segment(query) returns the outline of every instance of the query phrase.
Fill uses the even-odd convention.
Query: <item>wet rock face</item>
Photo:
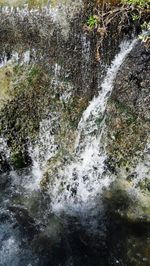
[[[68,18],[66,14],[65,4],[61,10],[63,17],[54,9],[52,13],[47,15],[45,11],[35,12],[28,12],[23,14],[24,11],[10,11],[0,13],[1,21],[1,33],[0,48],[2,55],[8,55],[12,58],[13,51],[17,51],[19,57],[18,64],[14,65],[10,63],[11,77],[6,76],[7,67],[2,68],[0,72],[3,82],[1,85],[3,89],[0,93],[0,105],[1,109],[0,118],[0,133],[5,135],[7,143],[11,151],[11,162],[17,169],[30,165],[31,161],[29,157],[27,149],[29,139],[34,141],[39,132],[39,125],[41,120],[46,117],[52,112],[57,112],[60,119],[61,129],[55,126],[54,130],[57,135],[58,132],[60,142],[68,142],[68,134],[74,136],[74,133],[83,111],[87,106],[89,101],[95,93],[97,84],[93,83],[94,78],[91,69],[93,62],[93,58],[92,47],[87,51],[87,45],[90,41],[82,38],[82,19],[81,10],[74,18],[71,12]],[[23,62],[24,52],[30,50],[30,58],[27,64]],[[66,104],[64,99],[61,100],[62,94],[71,94],[71,98]],[[52,15],[57,15],[58,21],[52,21]],[[60,2],[58,1],[53,1],[53,7]],[[87,72],[83,79],[81,73]],[[64,26],[60,19],[67,22]],[[89,57],[89,61],[86,62],[87,52]],[[66,36],[65,29],[67,33],[67,38]]]
[[[143,122],[150,119],[150,104],[149,85],[150,79],[149,75],[150,67],[150,52],[144,45],[139,42],[138,43],[126,60],[124,65],[117,76],[112,96],[112,98],[117,100],[120,104],[125,105],[126,105],[126,108],[130,108],[132,112],[143,119]]]
[[[137,161],[140,157],[140,153],[142,155],[143,151],[148,140],[149,130],[150,107],[149,88],[149,52],[147,48],[142,43],[138,42],[134,49],[126,59],[123,65],[118,74],[114,85],[114,89],[109,101],[107,109],[107,138],[108,143],[107,147],[111,160],[111,164],[117,168],[124,167],[128,173],[130,165],[136,165]]]

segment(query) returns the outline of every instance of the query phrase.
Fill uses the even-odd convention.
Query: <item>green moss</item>
[[[99,20],[97,16],[91,16],[88,18],[87,25],[92,29],[93,29],[97,27]]]
[[[24,161],[24,157],[21,151],[11,154],[11,159],[13,166],[17,169],[19,169],[25,167],[26,165]]]

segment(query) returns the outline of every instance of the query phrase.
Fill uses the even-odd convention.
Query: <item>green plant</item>
[[[132,14],[132,20],[135,21],[139,20],[140,16],[137,14]]]
[[[139,34],[139,39],[143,41],[142,42],[146,43],[150,42],[150,36],[148,34],[144,33],[140,35]]]
[[[150,33],[149,35],[150,27],[150,21],[149,23],[145,22],[144,22],[141,27],[143,31],[142,34],[139,35],[139,39],[143,41],[145,44],[149,44],[150,42]]]
[[[145,31],[150,31],[150,21],[149,23],[145,21],[141,26],[142,30]]]
[[[88,26],[92,29],[97,27],[98,23],[98,17],[94,15],[95,16],[90,16],[87,22]]]

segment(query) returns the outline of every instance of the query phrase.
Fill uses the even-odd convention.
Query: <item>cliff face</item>
[[[134,166],[136,165],[136,159],[139,155],[144,149],[148,141],[149,131],[149,124],[150,112],[149,105],[150,101],[149,94],[149,52],[145,45],[139,42],[137,44],[128,57],[119,71],[117,78],[115,82],[113,91],[108,104],[107,113],[108,139],[108,149],[112,155],[114,162],[116,166],[125,168],[128,173],[130,166],[130,164]]]
[[[20,10],[8,8],[6,11],[4,8],[0,14],[1,24],[1,37],[0,41],[1,55],[1,61],[8,61],[1,69],[0,74],[2,77],[2,85],[0,105],[1,109],[1,134],[5,136],[11,151],[12,163],[16,162],[18,156],[20,167],[27,165],[31,163],[27,150],[28,140],[34,141],[39,130],[39,123],[41,119],[46,117],[49,112],[60,109],[63,117],[67,117],[68,123],[73,136],[75,136],[75,132],[83,111],[87,108],[88,103],[98,91],[107,67],[118,51],[118,46],[123,38],[129,38],[131,34],[136,31],[136,26],[129,21],[126,26],[118,26],[122,16],[122,13],[115,14],[115,18],[107,17],[114,22],[107,25],[107,30],[101,24],[100,20],[98,25],[90,28],[88,22],[90,16],[98,16],[101,9],[101,3],[91,3],[77,1],[72,7],[69,1],[62,2],[54,1],[50,9],[33,10],[31,13],[30,9]],[[66,91],[72,94],[71,99],[65,104],[60,100],[61,96]],[[110,17],[112,7],[106,5],[105,9]],[[67,137],[67,133],[63,133],[59,136]],[[63,128],[69,127],[63,121]]]

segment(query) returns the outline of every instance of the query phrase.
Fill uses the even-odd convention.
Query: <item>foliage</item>
[[[142,27],[142,30],[146,31],[150,31],[150,22],[144,22],[141,27]]]
[[[94,14],[89,17],[87,21],[86,26],[85,24],[83,30],[89,32],[93,31],[100,35],[100,40],[98,45],[96,46],[98,47],[97,51],[99,51],[99,48],[103,42],[104,38],[107,37],[108,34],[111,29],[114,22],[120,26],[117,26],[118,33],[122,33],[122,28],[124,31],[125,25],[131,26],[132,30],[136,28],[140,29],[142,33],[143,27],[141,24],[144,22],[144,27],[147,28],[143,30],[149,31],[148,16],[148,5],[150,2],[150,0],[121,0],[118,4],[114,5],[110,4],[112,3],[111,0],[108,4],[101,6],[101,1],[98,2],[98,4],[97,9],[94,10]],[[144,32],[139,37],[148,47],[150,42],[149,34]],[[96,59],[100,60],[100,56],[98,52],[98,56],[96,53]]]
[[[97,27],[98,21],[98,17],[94,15],[95,16],[90,16],[87,22],[88,26],[92,29]]]
[[[122,3],[126,4],[135,5],[142,7],[143,7],[149,4],[147,3],[150,3],[150,1],[148,0],[122,0]]]
[[[149,23],[145,22],[144,22],[142,26],[141,26],[143,31],[142,34],[139,35],[139,39],[143,41],[148,48],[150,45],[150,32],[149,34],[150,30],[150,21]]]

